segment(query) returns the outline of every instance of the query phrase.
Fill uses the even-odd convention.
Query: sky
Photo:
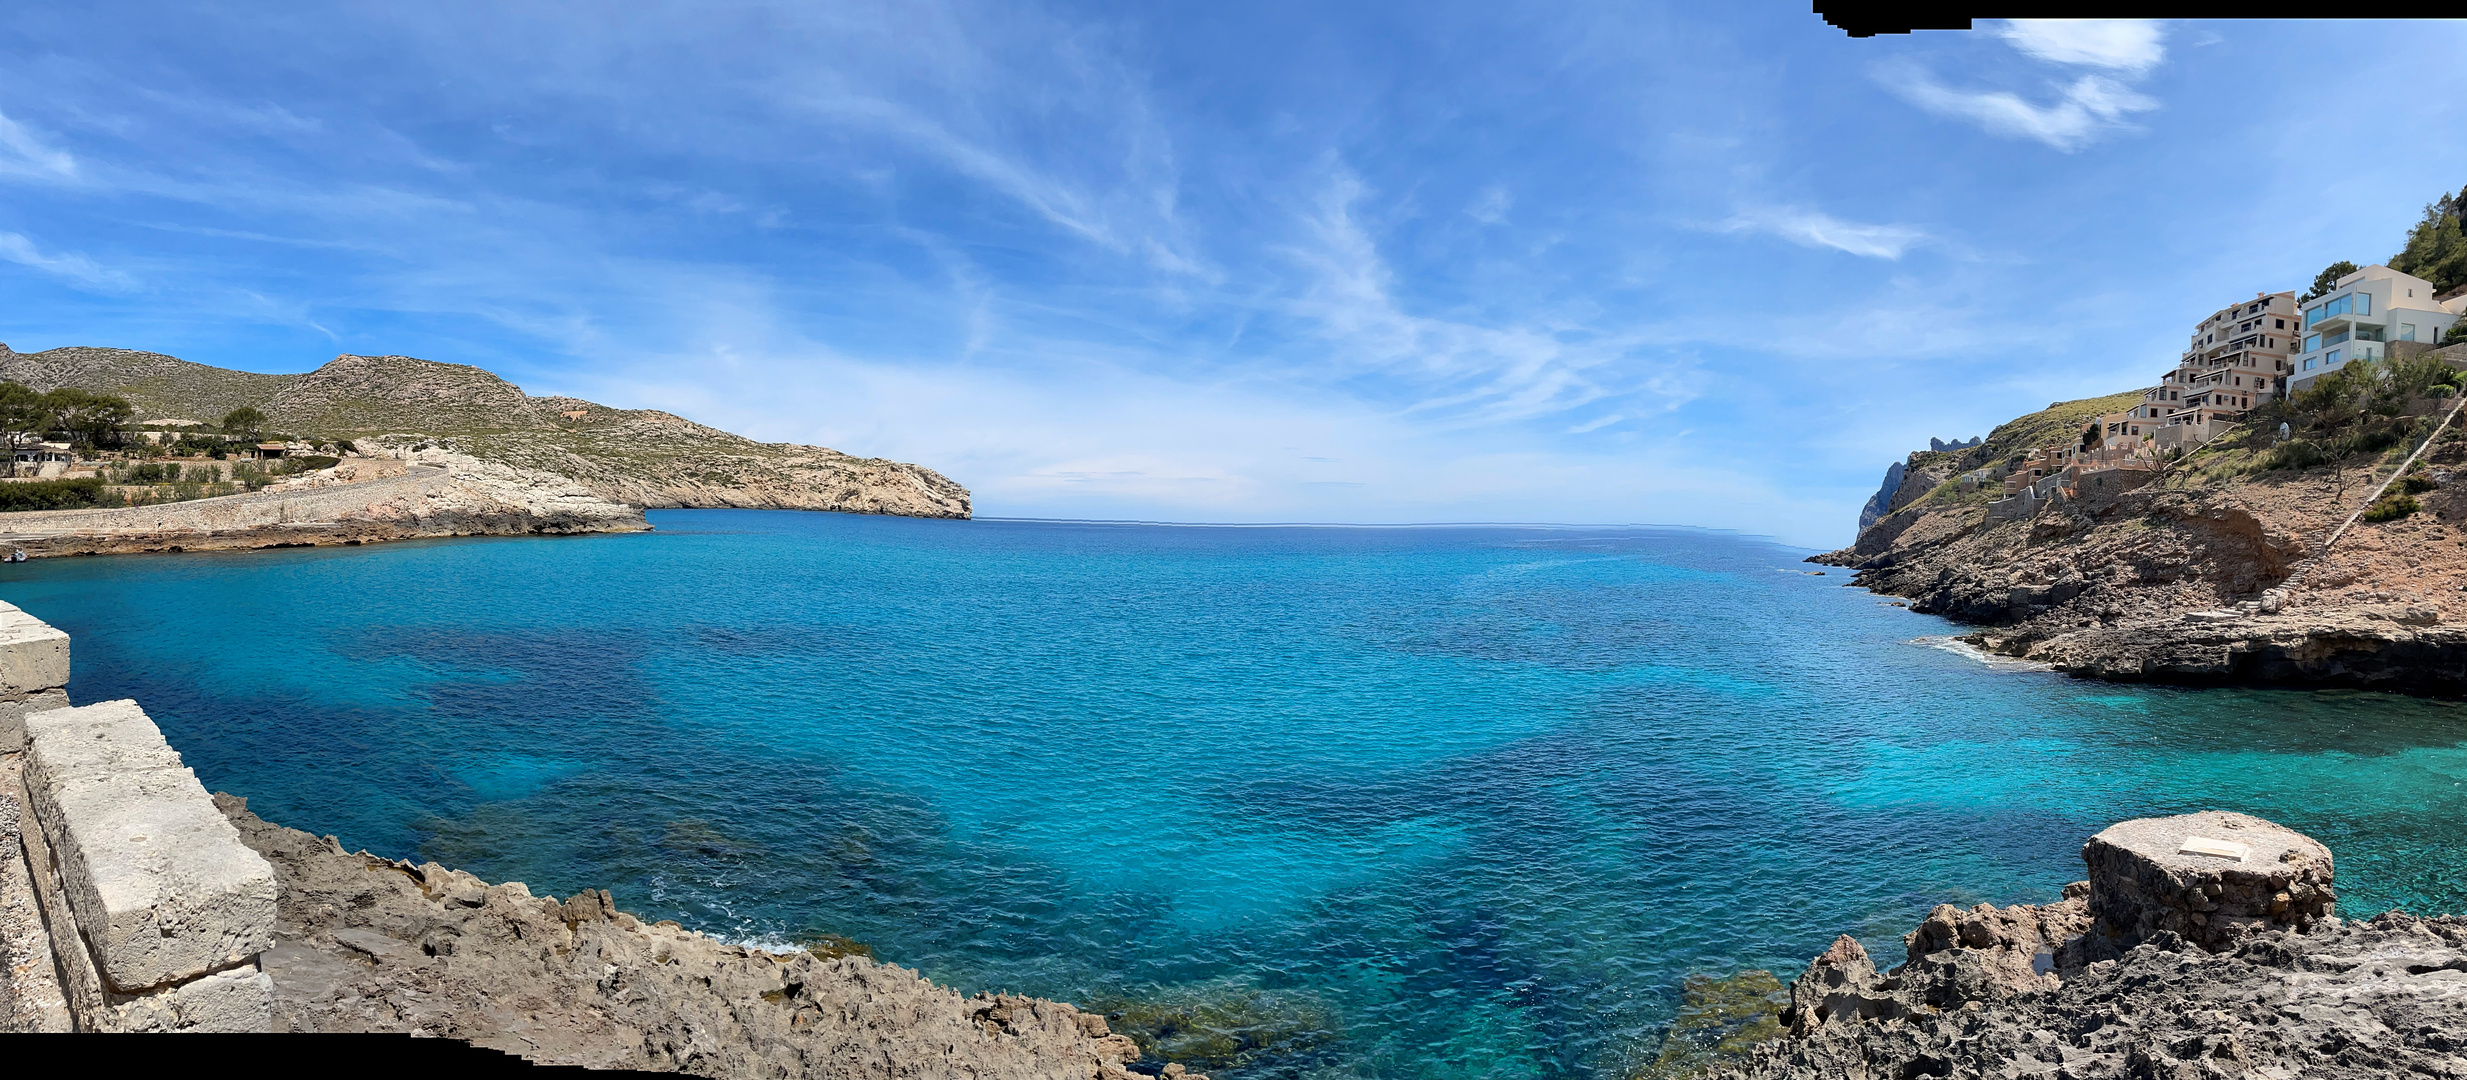
[[[922,463],[970,487],[979,516],[1191,521],[1668,523],[1736,530],[1813,548],[1843,545],[1888,461],[2059,401],[2151,385],[2209,312],[2264,290],[2302,289],[2326,263],[2387,259],[2428,202],[2467,180],[2467,67],[2467,23],[2030,22],[1855,40],[1791,5],[1059,4],[16,5],[0,31],[0,341],[22,352],[76,344],[141,349],[248,371],[307,371],[341,353],[401,354],[486,367],[531,391],[669,411],[752,436]]]

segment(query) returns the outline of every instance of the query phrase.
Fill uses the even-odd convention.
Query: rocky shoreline
[[[429,446],[394,458],[350,458],[332,467],[277,483],[254,493],[128,508],[13,512],[0,517],[0,550],[21,551],[31,557],[361,544],[415,538],[639,532],[651,529],[640,508],[605,500],[578,482],[552,473],[521,469]]]
[[[1885,515],[1866,527],[1852,546],[1808,560],[1855,570],[1852,584],[1909,601],[1910,609],[1978,627],[1964,639],[1990,652],[2042,663],[2080,677],[2134,682],[2348,687],[2467,697],[2467,536],[2456,524],[2467,518],[2467,465],[2467,432],[2425,421],[2414,438],[2352,468],[2272,469],[2263,451],[2241,445],[2200,450],[2157,474],[2132,476],[2132,486],[2083,484],[2017,512],[1971,481],[2016,451],[2015,437],[2047,425],[2024,417],[1962,455],[1918,454]],[[2358,512],[2406,471],[2416,510],[2385,521],[2359,517]],[[2081,403],[2060,403],[2049,412],[2077,411]]]
[[[1703,1073],[1714,1080],[1949,1077],[2142,1078],[2305,1078],[2467,1077],[2467,919],[2386,913],[2366,922],[2342,922],[2336,917],[2331,854],[2319,844],[2259,818],[2214,812],[2121,823],[2095,836],[2083,850],[2089,876],[2053,904],[1961,909],[1942,904],[1904,940],[1905,963],[1881,972],[1857,940],[1842,936],[1795,980],[1779,1016],[1785,1033]]]

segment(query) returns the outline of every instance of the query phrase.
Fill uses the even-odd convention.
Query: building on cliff
[[[2126,411],[2101,417],[2104,450],[2128,450],[2146,443],[2168,446],[2202,442],[2249,410],[2284,393],[2293,351],[2298,342],[2295,293],[2257,293],[2255,298],[2218,310],[2197,324],[2176,368],[2164,373],[2159,384],[2143,392],[2143,403]]]
[[[2467,311],[2467,294],[2438,299],[2432,282],[2376,264],[2339,279],[2330,292],[2304,308],[2302,333],[2289,382],[2290,391],[2301,390],[2327,374],[2355,360],[2383,358],[2392,342],[2437,342]]]

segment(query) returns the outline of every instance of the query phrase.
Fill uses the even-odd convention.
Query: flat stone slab
[[[41,690],[63,687],[69,680],[70,636],[11,605],[0,602],[0,695],[15,697]]]
[[[24,720],[30,739],[39,744],[40,751],[29,764],[29,785],[151,770],[184,769],[184,763],[151,720],[134,701],[124,699],[81,707],[64,707],[28,713]]]
[[[2334,914],[2333,859],[2327,847],[2293,830],[2250,815],[2213,811],[2169,817],[2137,819],[2116,824],[2094,836],[2082,851],[2090,876],[2089,906],[2097,930],[2126,947],[2165,930],[2212,951],[2223,951],[2253,933],[2284,929],[2307,931]]]
[[[29,744],[26,777],[29,798],[57,865],[60,882],[97,968],[116,992],[132,992],[231,967],[268,948],[274,939],[276,887],[271,867],[244,843],[201,785],[134,702],[122,701],[34,714],[27,718]]]

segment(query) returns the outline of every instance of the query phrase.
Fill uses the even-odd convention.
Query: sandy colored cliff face
[[[606,892],[587,891],[568,900],[534,897],[519,883],[491,885],[456,870],[345,853],[336,842],[261,821],[238,798],[216,798],[247,844],[274,865],[280,885],[277,944],[264,959],[275,986],[278,1031],[409,1032],[458,1038],[546,1063],[684,1072],[716,1077],[968,1077],[986,1080],[1126,1080],[1141,1052],[1129,1038],[1109,1033],[1103,1018],[1061,1003],[1006,995],[967,997],[866,957],[781,954],[720,943],[667,923],[647,925],[615,909]]]

